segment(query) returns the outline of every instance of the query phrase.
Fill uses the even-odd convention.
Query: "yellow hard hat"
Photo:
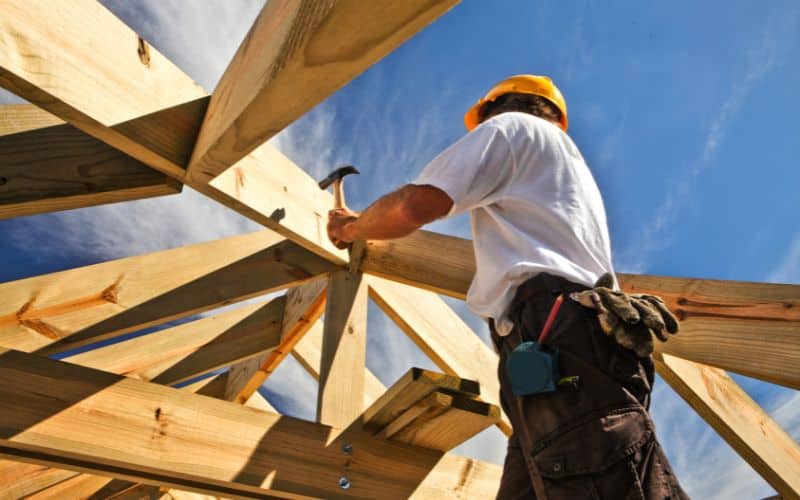
[[[560,91],[549,77],[525,74],[510,77],[496,84],[489,92],[467,111],[464,117],[465,126],[469,132],[479,124],[479,112],[481,107],[488,102],[492,102],[502,95],[513,93],[529,94],[541,96],[556,106],[561,112],[560,128],[566,132],[568,127],[567,110],[566,103]]]

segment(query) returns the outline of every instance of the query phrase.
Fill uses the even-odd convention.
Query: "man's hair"
[[[545,98],[537,95],[517,93],[509,93],[500,96],[493,101],[487,103],[480,108],[479,113],[479,124],[487,119],[498,114],[505,112],[515,111],[527,113],[556,123],[560,123],[562,115],[559,109],[551,102]]]

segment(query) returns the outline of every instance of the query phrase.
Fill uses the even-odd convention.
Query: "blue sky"
[[[496,81],[523,72],[550,75],[564,92],[570,111],[570,132],[593,170],[606,202],[617,270],[628,272],[800,284],[800,177],[797,160],[800,72],[800,6],[794,1],[643,2],[467,0],[277,136],[273,142],[317,179],[336,165],[352,162],[363,173],[347,185],[349,205],[362,209],[378,195],[411,180],[432,157],[463,134],[462,113]],[[181,195],[0,222],[0,282],[255,230],[257,226],[187,189]],[[212,90],[263,1],[111,0],[102,2],[208,90]],[[685,488],[696,498],[755,498],[769,495],[773,490],[662,382],[657,387],[652,409],[660,438]],[[433,367],[374,306],[370,308],[369,366],[388,385],[412,365]],[[737,376],[737,381],[798,440],[800,436],[800,399],[797,392]],[[287,388],[291,386],[314,392],[314,382],[290,359],[265,386],[268,397],[283,412],[313,419],[314,408]],[[492,429],[458,451],[500,463],[505,448],[500,433]],[[468,237],[467,218],[461,217],[433,223],[433,229]],[[485,339],[486,327],[458,301],[447,300]]]

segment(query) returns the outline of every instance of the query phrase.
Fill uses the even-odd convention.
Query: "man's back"
[[[451,214],[470,211],[477,269],[467,300],[472,310],[481,316],[500,319],[511,300],[517,285],[539,272],[547,272],[590,286],[605,272],[612,272],[609,238],[604,207],[598,188],[579,151],[570,138],[553,124],[530,114],[511,112],[501,114],[485,122],[432,161],[414,183],[434,185],[446,193],[455,201]],[[497,328],[504,335],[511,327],[501,319]]]

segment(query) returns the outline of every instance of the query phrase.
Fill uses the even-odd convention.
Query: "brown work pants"
[[[498,499],[570,499],[683,499],[688,497],[681,488],[655,436],[653,423],[647,411],[654,373],[652,360],[639,358],[631,351],[620,346],[602,332],[595,312],[567,298],[559,311],[547,343],[558,347],[560,375],[580,377],[576,388],[560,387],[557,391],[520,397],[513,395],[505,369],[505,361],[513,349],[523,341],[537,339],[557,295],[588,288],[548,274],[540,274],[520,286],[509,310],[509,316],[516,327],[507,337],[499,337],[491,327],[493,341],[500,355],[499,373],[502,405],[515,430],[509,442]]]

